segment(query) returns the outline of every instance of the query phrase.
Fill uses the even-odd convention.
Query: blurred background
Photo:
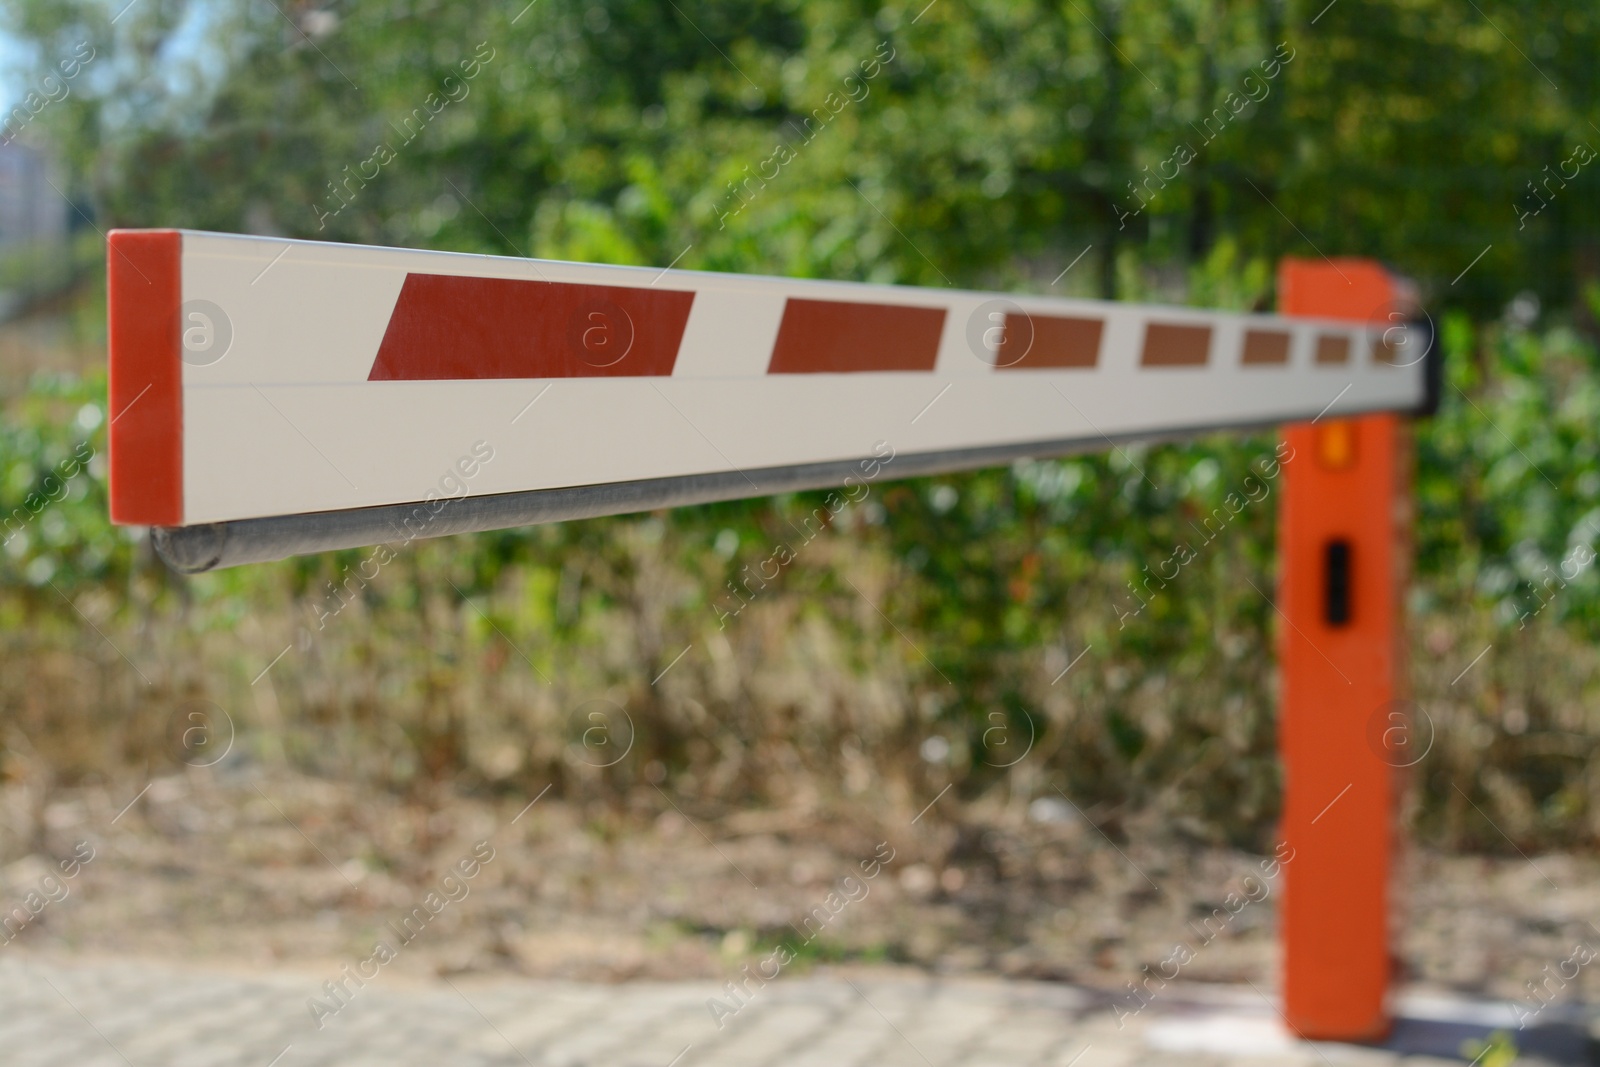
[[[1270,603],[1275,498],[1249,508],[1137,616],[1128,587],[1274,450],[1272,436],[1221,438],[872,487],[734,618],[729,583],[770,556],[821,497],[803,495],[416,543],[352,594],[343,584],[366,554],[334,554],[183,578],[156,561],[145,533],[106,521],[104,235],[111,227],[167,226],[585,261],[1269,309],[1280,256],[1370,255],[1416,280],[1447,357],[1441,410],[1416,426],[1415,568],[1408,603],[1412,694],[1433,743],[1409,775],[1405,972],[1411,981],[1508,997],[1594,931],[1600,896],[1600,580],[1581,554],[1600,530],[1600,83],[1600,10],[1579,1],[1300,0],[912,0],[543,0],[494,4],[391,0],[0,0],[7,99],[0,167],[0,888],[17,898],[80,839],[99,849],[71,891],[7,947],[16,953],[112,953],[286,964],[349,958],[478,839],[502,834],[484,895],[450,914],[456,931],[402,961],[423,975],[497,971],[590,978],[719,977],[798,937],[792,920],[886,839],[897,855],[870,898],[801,956],[1124,986],[1271,852],[1279,801]],[[1244,916],[1191,976],[1272,981],[1270,905]],[[1561,995],[1600,994],[1592,968]]]

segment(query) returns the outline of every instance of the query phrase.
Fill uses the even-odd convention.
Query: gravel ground
[[[58,959],[78,954],[133,956],[248,968],[338,969],[371,958],[378,941],[405,939],[382,970],[396,981],[491,975],[593,982],[726,979],[784,949],[795,973],[830,964],[891,964],[942,977],[985,975],[1063,982],[1115,995],[1180,941],[1196,942],[1191,920],[1209,913],[1261,863],[1248,853],[1157,840],[1134,827],[1115,845],[1064,804],[978,820],[946,799],[915,818],[866,805],[799,812],[752,811],[714,817],[664,783],[623,809],[563,802],[550,794],[490,800],[441,795],[421,802],[257,768],[220,776],[201,769],[147,783],[60,791],[43,803],[14,785],[0,795],[6,814],[0,885],[10,908],[36,902],[38,911],[5,948]],[[1600,861],[1588,856],[1464,857],[1415,851],[1407,857],[1401,959],[1409,986],[1527,1001],[1526,983],[1562,969],[1580,944],[1600,948]],[[1189,982],[1274,984],[1274,895],[1247,906],[1183,971]],[[1599,968],[1580,965],[1555,998],[1600,1003]]]
[[[1402,997],[1396,1031],[1380,1048],[1294,1041],[1283,1029],[1265,992],[1246,987],[1176,986],[1137,1017],[1118,1018],[1102,995],[1070,985],[1001,979],[935,978],[905,970],[821,967],[808,976],[779,976],[755,988],[733,1014],[713,1015],[708,1008],[727,999],[723,986],[703,981],[602,984],[478,976],[410,983],[377,978],[354,986],[338,1009],[315,1017],[306,1007],[324,1000],[313,974],[286,969],[260,975],[128,960],[45,961],[23,953],[0,961],[0,1044],[7,1064],[25,1067],[124,1067],[155,1063],[233,1067],[321,1065],[538,1065],[542,1067],[847,1067],[1121,1067],[1125,1065],[1421,1067],[1474,1060],[1503,1067],[1507,1056],[1475,1052],[1504,1006],[1441,997]],[[1519,1064],[1588,1063],[1584,1027],[1570,1024],[1517,1033]]]

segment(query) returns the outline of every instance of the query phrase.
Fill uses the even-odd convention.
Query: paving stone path
[[[1120,1027],[1103,997],[1055,984],[846,974],[779,976],[718,1026],[706,1002],[714,996],[731,1005],[723,990],[709,983],[589,984],[461,978],[426,987],[370,982],[318,1028],[307,999],[320,993],[314,980],[300,975],[229,973],[127,961],[62,961],[16,956],[0,961],[0,1062],[10,1067],[405,1067],[853,1067],[1120,1067],[1124,1065],[1373,1065],[1462,1063],[1461,1040],[1510,1021],[1504,1007],[1412,998],[1396,1036],[1385,1049],[1293,1042],[1285,1036],[1270,1004],[1252,989],[1192,991],[1153,1005]],[[1569,1017],[1542,1036],[1549,1058],[1520,1058],[1517,1063],[1586,1063],[1582,1028]]]

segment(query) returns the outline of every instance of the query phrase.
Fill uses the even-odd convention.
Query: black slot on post
[[[1341,627],[1349,623],[1351,616],[1351,545],[1346,539],[1335,539],[1328,542],[1325,547],[1324,571],[1325,577],[1324,617],[1327,624],[1332,627]]]

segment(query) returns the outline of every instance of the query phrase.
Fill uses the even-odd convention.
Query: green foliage
[[[80,382],[64,376],[39,377],[23,397],[9,405],[0,429],[0,526],[6,564],[5,583],[47,588],[51,580],[66,584],[114,582],[127,573],[127,532],[110,526],[104,483],[104,381]]]
[[[1600,9],[1550,0],[1493,9],[1428,0],[1239,4],[1222,0],[892,4],[857,2],[448,4],[415,0],[261,4],[244,0],[144,0],[119,14],[100,0],[4,0],[10,30],[35,48],[35,79],[86,40],[97,58],[35,125],[67,154],[77,196],[102,225],[172,225],[461,250],[933,285],[974,285],[1242,307],[1268,307],[1280,255],[1377,255],[1420,279],[1450,359],[1442,412],[1417,428],[1416,696],[1440,721],[1442,743],[1420,767],[1419,825],[1439,839],[1501,846],[1464,797],[1519,841],[1590,841],[1600,828],[1587,700],[1592,661],[1568,653],[1600,626],[1596,571],[1570,563],[1600,523],[1596,352],[1581,332],[1599,313],[1596,165],[1552,182],[1548,174],[1594,133]],[[816,494],[417,544],[329,619],[329,597],[365,556],[347,552],[177,581],[151,560],[146,544],[108,526],[100,460],[35,517],[28,503],[81,441],[102,449],[104,381],[46,377],[9,402],[0,432],[0,508],[31,512],[0,558],[0,600],[14,661],[62,647],[126,674],[120,658],[178,665],[143,689],[102,686],[93,713],[139,724],[184,692],[219,692],[256,733],[254,754],[411,786],[458,774],[488,786],[522,774],[592,788],[562,771],[563,714],[602,694],[634,713],[640,744],[606,782],[632,784],[654,762],[728,798],[778,798],[803,774],[851,788],[853,760],[978,794],[1067,792],[1103,825],[1151,811],[1193,835],[1263,841],[1277,809],[1270,667],[1274,440],[1219,438],[875,486],[730,621],[730,588],[817,512]],[[30,707],[53,669],[40,657],[3,683],[7,706]],[[280,706],[249,682],[288,640]],[[1485,643],[1500,648],[1456,688],[1450,678]],[[1174,578],[1149,581],[1181,544],[1194,550]],[[19,719],[64,732],[67,714]],[[687,644],[701,650],[652,686]],[[1234,514],[1227,499],[1265,489]],[[917,748],[933,732],[949,755]]]
[[[1464,1058],[1470,1057],[1472,1063],[1481,1063],[1486,1067],[1510,1067],[1518,1060],[1518,1050],[1512,1035],[1505,1031],[1495,1031],[1486,1039],[1468,1039],[1462,1043],[1461,1053]]]
[[[1443,407],[1419,441],[1417,495],[1422,514],[1417,545],[1419,572],[1460,583],[1494,605],[1496,622],[1521,628],[1548,610],[1557,619],[1580,621],[1591,638],[1600,632],[1600,580],[1575,549],[1593,546],[1600,529],[1600,447],[1593,431],[1600,413],[1600,385],[1594,348],[1564,328],[1540,335],[1514,325],[1477,329],[1458,315],[1444,325],[1448,375]]]
[[[373,0],[273,5],[240,0],[146,0],[117,17],[103,0],[6,0],[12,31],[36,46],[33,81],[87,40],[97,51],[72,95],[38,119],[68,149],[85,194],[108,224],[264,230],[363,242],[664,264],[686,251],[682,266],[923,283],[1022,283],[1042,288],[1087,245],[1093,251],[1062,288],[1127,296],[1122,263],[1199,265],[1227,240],[1266,264],[1285,254],[1359,254],[1389,259],[1476,315],[1492,314],[1518,288],[1570,304],[1598,267],[1595,165],[1561,168],[1580,143],[1593,148],[1600,10],[1559,0],[1482,10],[1441,0],[1235,3],[1226,0],[979,3],[698,3],[692,10],[648,0],[498,6]],[[378,145],[392,148],[393,160],[367,167]],[[1488,246],[1488,254],[1456,285],[1449,284]]]
[[[352,551],[177,580],[104,516],[102,381],[44,377],[6,410],[0,506],[15,515],[51,492],[46,479],[83,444],[97,457],[10,540],[0,570],[0,607],[32,648],[81,647],[118,675],[128,671],[99,633],[146,667],[188,659],[205,668],[108,698],[104,713],[122,718],[192,687],[234,707],[287,637],[297,642],[276,682],[292,720],[280,739],[288,759],[335,773],[372,773],[401,787],[446,772],[491,783],[513,773],[589,789],[538,736],[568,743],[571,710],[603,695],[631,713],[640,740],[607,781],[626,786],[654,759],[682,776],[737,751],[740,770],[715,789],[740,800],[781,799],[797,771],[843,781],[839,746],[905,774],[950,775],[964,795],[1061,788],[1105,822],[1154,811],[1192,835],[1260,844],[1272,830],[1277,786],[1272,707],[1274,439],[1221,437],[939,478],[881,482],[811,540],[796,535],[823,507],[819,493],[413,544],[340,610],[334,592],[366,554]],[[1589,784],[1589,716],[1593,656],[1570,643],[1594,637],[1600,600],[1595,568],[1572,563],[1575,544],[1593,544],[1600,469],[1590,427],[1600,388],[1595,350],[1570,330],[1445,323],[1451,379],[1439,417],[1417,425],[1416,695],[1441,737],[1421,766],[1419,825],[1428,837],[1501,848],[1501,828],[1520,842],[1591,840],[1600,818]],[[749,577],[782,544],[796,546],[795,560],[765,587]],[[929,734],[945,738],[950,755],[930,764],[916,755]],[[674,687],[649,685],[691,643],[698,651],[673,668]],[[1497,650],[1457,686],[1451,679],[1489,643]],[[64,598],[88,607],[99,631],[85,631]],[[1168,582],[1169,563],[1180,543],[1194,551]],[[805,686],[772,681],[787,662]],[[504,769],[492,753],[508,743],[518,753]],[[124,642],[155,639],[145,655]]]

